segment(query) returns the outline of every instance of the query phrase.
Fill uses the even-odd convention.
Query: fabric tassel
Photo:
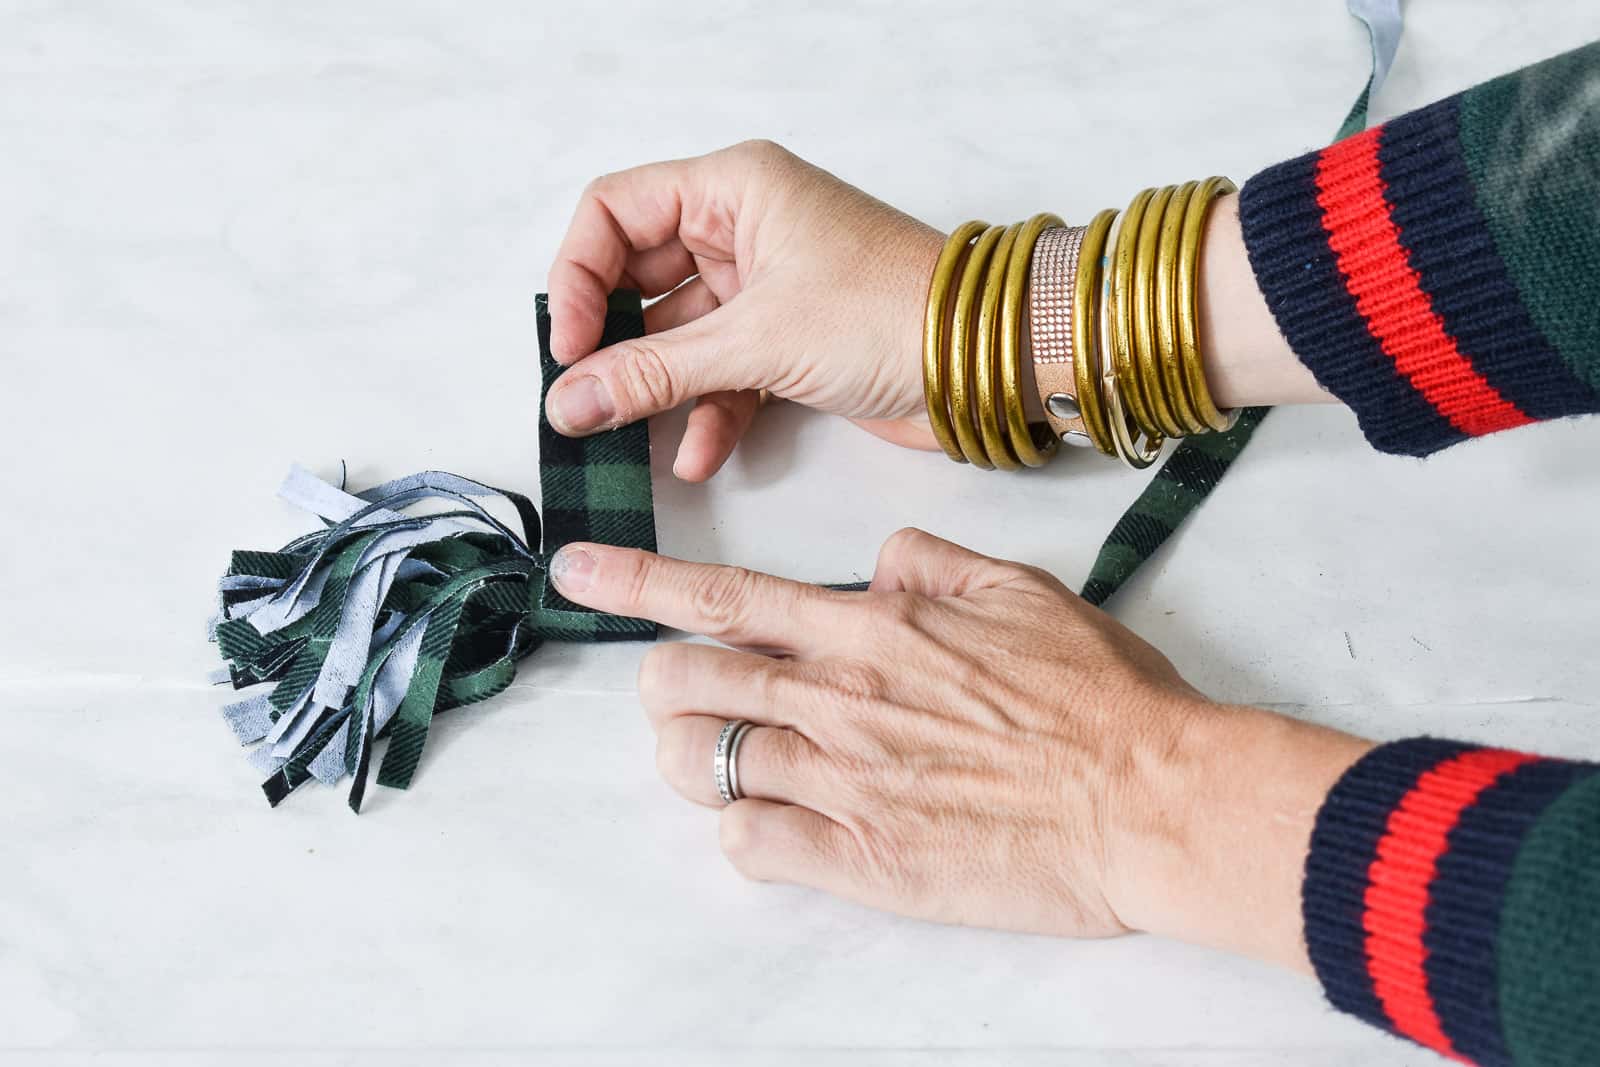
[[[271,684],[271,692],[226,706],[222,713],[242,743],[258,745],[254,759],[270,772],[262,788],[274,806],[310,777],[332,782],[353,775],[349,804],[359,811],[374,740],[387,735],[390,742],[377,777],[380,784],[403,788],[410,784],[435,713],[487,698],[511,684],[518,662],[549,636],[570,632],[569,612],[544,608],[546,559],[533,551],[540,534],[538,514],[526,498],[443,472],[425,472],[352,495],[296,466],[281,487],[279,496],[325,520],[326,528],[272,552],[237,551],[220,585],[220,616],[213,631],[235,688]],[[511,502],[523,521],[521,533],[499,522],[479,501],[495,495]],[[424,500],[446,501],[452,509],[418,517],[404,510]]]
[[[647,430],[641,424],[580,440],[559,437],[542,417],[540,423],[542,501],[551,529],[543,530],[539,512],[526,497],[446,472],[423,472],[352,494],[298,466],[291,469],[278,495],[321,520],[324,527],[274,551],[236,551],[219,585],[218,611],[209,631],[227,666],[215,679],[241,689],[271,687],[222,708],[223,717],[265,776],[262,789],[273,806],[310,779],[333,783],[351,776],[350,807],[359,812],[376,741],[388,739],[377,783],[406,789],[416,772],[436,713],[493,696],[511,684],[519,661],[545,641],[651,640],[655,623],[594,612],[566,601],[547,586],[548,559],[560,545],[578,539],[655,549]],[[644,318],[637,292],[612,294],[602,344],[641,335]],[[548,353],[548,310],[542,294],[536,303],[544,391],[562,371]],[[507,526],[483,505],[496,497],[509,504],[522,528]],[[407,510],[426,501],[434,510],[420,515]]]

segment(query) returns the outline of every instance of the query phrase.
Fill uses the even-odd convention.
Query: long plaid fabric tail
[[[1243,410],[1233,428],[1227,431],[1186,438],[1161,465],[1155,476],[1114,526],[1100,549],[1081,594],[1090,604],[1103,605],[1206,499],[1252,436],[1271,408],[1256,407]]]
[[[1102,607],[1204,501],[1252,437],[1270,408],[1258,407],[1243,410],[1234,427],[1226,432],[1185,438],[1160,467],[1154,477],[1111,530],[1098,553],[1081,593],[1086,602]],[[1366,128],[1369,100],[1386,74],[1397,47],[1401,25],[1399,8],[1395,0],[1347,0],[1350,12],[1368,26],[1372,49],[1372,73],[1335,135],[1335,142]]]

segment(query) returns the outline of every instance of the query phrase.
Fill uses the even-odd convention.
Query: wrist
[[[1225,408],[1292,403],[1329,402],[1333,400],[1288,345],[1262,295],[1246,252],[1238,208],[1239,194],[1231,194],[1217,201],[1207,220],[1198,275],[1199,330],[1207,384],[1216,403]]]
[[[1307,972],[1300,899],[1305,859],[1316,814],[1338,777],[1373,745],[1363,739],[1259,709],[1188,699],[1173,711],[1174,729],[1159,748],[1129,762],[1129,778],[1122,787],[1108,847],[1107,896],[1123,923],[1135,929],[1244,954]]]

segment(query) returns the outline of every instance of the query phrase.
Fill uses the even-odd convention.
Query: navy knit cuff
[[[1462,440],[1543,419],[1598,410],[1600,399],[1565,363],[1531,320],[1481,213],[1458,135],[1459,98],[1451,98],[1325,148],[1267,169],[1247,182],[1240,195],[1240,216],[1252,270],[1281,331],[1319,382],[1354,411],[1369,442],[1384,452],[1422,456]]]
[[[1481,1064],[1513,1063],[1503,1028],[1499,982],[1499,952],[1506,895],[1523,841],[1548,808],[1575,783],[1594,774],[1595,766],[1423,737],[1378,747],[1349,769],[1328,796],[1315,822],[1303,891],[1303,914],[1309,954],[1331,1004],[1379,1027],[1454,1057]]]

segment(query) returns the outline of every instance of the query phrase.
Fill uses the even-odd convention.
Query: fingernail
[[[552,331],[550,346],[552,356],[558,363],[565,364],[570,361],[572,346],[565,335]]]
[[[595,558],[586,550],[564,547],[553,556],[550,563],[550,577],[562,592],[580,593],[588,590],[592,582],[596,564]]]
[[[584,375],[554,390],[550,396],[548,415],[557,428],[566,432],[584,432],[610,423],[616,415],[609,394],[603,383],[594,375]]]

